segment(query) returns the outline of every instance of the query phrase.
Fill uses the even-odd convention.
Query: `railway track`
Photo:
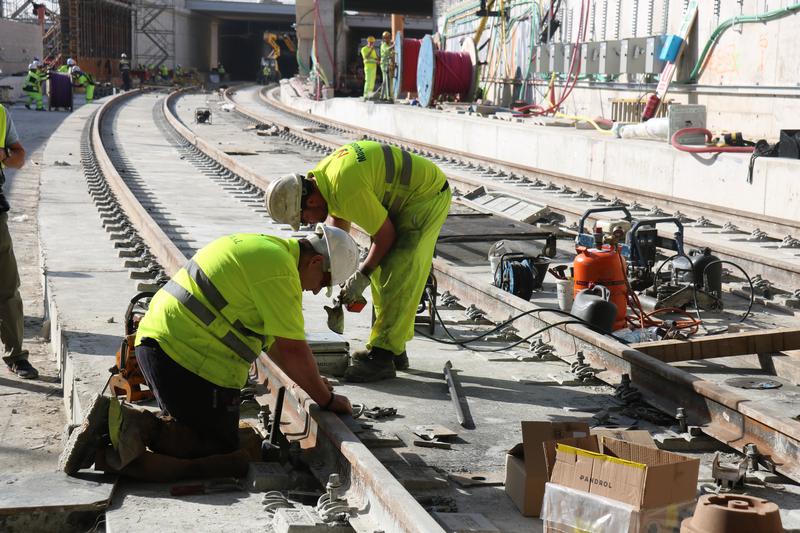
[[[169,111],[167,101],[151,94],[128,93],[112,100],[99,109],[90,125],[85,163],[90,170],[90,186],[97,203],[116,216],[107,223],[125,230],[125,248],[138,249],[137,257],[155,278],[171,275],[183,265],[200,243],[210,240],[202,231],[212,217],[217,232],[244,231],[252,224],[252,231],[263,231],[264,216],[241,208],[251,196],[246,193],[253,188],[227,169],[191,149],[189,142],[169,137],[181,130],[166,130],[160,122],[159,115],[167,119]],[[359,511],[351,522],[357,531],[373,531],[380,528],[389,531],[430,532],[444,531],[423,508],[369,451],[337,416],[322,410],[275,365],[265,358],[258,364],[273,399],[282,388],[287,391],[283,412],[285,416],[280,422],[282,433],[313,451],[307,459],[323,487],[332,473],[344,474],[348,482],[348,501],[358,502]],[[129,163],[141,144],[126,136],[126,131],[140,136],[144,133],[149,140],[144,143],[153,150],[147,159],[153,164],[148,168],[139,157],[135,168]],[[210,180],[198,180],[196,169],[192,165],[209,170]],[[154,121],[141,120],[143,109],[153,109]],[[238,199],[226,193],[225,188],[243,197]],[[186,191],[192,191],[191,201],[187,201]],[[130,121],[138,117],[137,126]],[[186,160],[191,154],[195,161]]]
[[[180,92],[163,99],[139,94],[124,94],[101,106],[87,131],[88,142],[89,182],[99,208],[108,210],[104,222],[123,232],[126,246],[135,250],[132,262],[152,282],[176,272],[199,245],[211,238],[201,230],[211,218],[220,231],[243,231],[251,224],[261,232],[266,222],[259,196],[270,180],[235,154],[224,151],[215,140],[194,133],[173,111]],[[746,443],[755,443],[777,463],[778,471],[799,481],[800,423],[791,418],[791,394],[777,398],[771,391],[753,391],[746,396],[724,385],[708,381],[647,354],[644,347],[625,345],[579,326],[568,325],[552,328],[550,339],[561,358],[571,363],[581,351],[603,381],[616,385],[627,373],[647,400],[669,414],[683,406],[692,425],[702,425],[706,433],[740,450]],[[313,472],[323,485],[331,472],[343,473],[348,482],[348,500],[359,502],[357,516],[351,523],[358,531],[371,531],[377,526],[386,531],[440,531],[441,527],[337,416],[322,411],[270,361],[260,361],[259,370],[269,387],[273,404],[281,387],[287,391],[281,430],[308,450]],[[493,287],[472,270],[440,258],[434,264],[440,290],[448,290],[466,302],[478,302],[494,318],[536,310],[536,306]],[[348,138],[365,136],[347,128],[319,130],[320,125],[301,126],[274,111],[257,110],[231,99],[236,111],[260,124],[279,125],[278,141],[301,147],[309,161]],[[154,118],[147,135],[152,141],[138,146],[122,137],[113,124],[141,116],[144,109]],[[516,326],[522,331],[532,331],[562,319],[558,315],[542,311],[520,319]],[[131,167],[136,149],[153,149],[156,163],[152,168]],[[481,171],[468,175],[446,167],[447,175],[466,188],[480,182]],[[753,351],[750,345],[739,347],[732,341],[731,355],[774,352],[775,342]],[[520,181],[499,166],[508,175],[489,177],[493,187],[503,183],[518,194],[521,190],[512,183]],[[433,147],[420,148],[403,141],[399,144],[433,157]],[[465,164],[451,161],[456,155],[438,154],[452,167],[465,169]],[[180,165],[193,179],[185,182],[174,169]],[[474,166],[486,169],[488,164],[469,158]],[[210,180],[196,180],[197,172],[205,173]],[[138,107],[134,109],[137,99],[150,99]],[[299,165],[295,155],[285,163]]]
[[[629,375],[647,400],[667,413],[675,413],[680,406],[687,413],[691,424],[700,425],[707,434],[739,450],[749,443],[755,443],[763,453],[772,457],[779,472],[800,481],[800,422],[794,418],[793,395],[800,390],[793,386],[785,396],[749,390],[746,394],[728,385],[704,379],[671,363],[704,358],[702,341],[678,354],[661,356],[660,346],[626,345],[608,337],[600,336],[581,326],[568,325],[552,328],[550,337],[561,358],[571,364],[579,351],[593,367],[600,370],[597,376],[605,382],[614,385],[621,383],[623,375]],[[547,184],[563,178],[576,188],[581,182],[568,177],[544,175],[500,161],[489,161],[403,139],[393,139],[368,130],[326,120],[322,121],[280,105],[259,91],[258,99],[271,108],[266,112],[254,105],[252,95],[248,102],[240,102],[228,91],[225,96],[237,111],[257,122],[276,126],[284,137],[309,146],[333,149],[347,139],[367,138],[389,142],[442,162],[449,180],[473,186],[502,187],[511,194],[541,202],[541,197],[532,195],[530,186],[537,179]],[[534,303],[524,301],[489,284],[464,267],[439,258],[433,261],[440,290],[447,290],[467,302],[478,303],[496,320],[538,309]],[[788,329],[784,340],[782,330],[777,330],[776,337],[760,343],[727,334],[705,340],[716,356],[758,355],[760,361],[781,350],[800,348],[797,330]],[[696,233],[688,233],[686,239],[688,246],[711,246],[720,256],[731,258],[756,272],[769,272],[770,276],[783,276],[795,283],[800,270],[796,266],[771,260],[762,253],[732,250],[729,255],[720,252],[720,242],[699,238]],[[760,225],[781,232],[796,232],[797,227],[788,221],[755,219],[743,213],[732,213],[733,223],[745,227]],[[515,325],[522,331],[535,331],[561,320],[559,315],[542,312],[520,319]],[[708,206],[670,202],[698,221]],[[631,203],[642,200],[640,193],[614,189],[618,197]],[[572,215],[582,214],[592,203],[584,203],[580,211],[571,211]],[[477,171],[465,176],[470,166]],[[599,190],[601,196],[613,190]],[[658,352],[661,359],[648,355]]]
[[[562,216],[564,230],[575,231],[581,215],[588,209],[596,207],[625,206],[638,218],[675,217],[684,222],[686,246],[701,249],[708,247],[720,258],[737,262],[753,276],[759,275],[771,285],[782,303],[785,297],[796,301],[796,292],[800,290],[800,243],[791,237],[800,235],[800,224],[796,221],[767,217],[757,217],[744,211],[724,210],[709,204],[681,200],[644,190],[635,190],[612,186],[493,159],[479,158],[473,155],[407,139],[397,139],[370,129],[325,119],[316,119],[282,104],[272,91],[260,90],[257,100],[242,102],[236,107],[238,111],[258,121],[267,119],[307,142],[326,146],[334,137],[366,138],[393,143],[432,159],[444,169],[457,189],[468,191],[481,187],[547,209]],[[518,204],[504,205],[507,216],[515,210],[526,213]],[[256,101],[271,110],[268,117],[260,113]],[[298,119],[309,126],[303,128],[292,127],[289,117],[296,123]]]

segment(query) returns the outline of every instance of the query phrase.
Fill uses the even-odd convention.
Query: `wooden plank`
[[[800,353],[800,329],[790,328],[779,328],[770,330],[750,331],[694,338],[686,341],[676,340],[671,340],[632,344],[631,347],[664,362],[674,362],[690,360],[700,360],[740,355],[765,354],[796,350]]]

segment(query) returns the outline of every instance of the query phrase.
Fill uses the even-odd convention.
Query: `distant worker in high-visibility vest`
[[[22,89],[24,94],[28,97],[28,102],[24,105],[29,110],[33,104],[37,111],[44,111],[42,85],[44,81],[48,79],[48,74],[38,60],[34,60],[29,65],[27,74]]]
[[[393,93],[393,81],[395,64],[394,45],[391,40],[391,33],[385,30],[382,35],[382,40],[380,50],[380,63],[382,75],[381,100],[391,101]]]
[[[343,230],[319,224],[315,232],[302,239],[286,239],[264,234],[234,234],[221,237],[205,246],[156,293],[137,329],[135,349],[138,364],[166,419],[104,396],[95,397],[83,426],[73,431],[58,464],[69,475],[93,463],[100,469],[150,481],[246,475],[249,455],[239,447],[240,392],[247,382],[252,363],[267,356],[321,408],[341,414],[353,413],[348,398],[334,393],[328,381],[322,378],[305,334],[302,300],[303,291],[319,292],[322,288],[343,283],[357,268],[359,253],[355,241]]]
[[[127,57],[127,54],[123,53],[120,55],[119,68],[123,84],[123,90],[127,91],[131,90],[132,83],[131,82],[131,66],[130,62]]]
[[[85,87],[85,99],[86,103],[92,103],[94,98],[95,83],[93,77],[89,73],[82,71],[78,65],[75,65],[72,70],[73,85],[79,87]]]
[[[57,70],[58,73],[67,74],[71,72],[72,66],[73,68],[76,64],[75,60],[72,58],[67,58],[66,62],[65,64],[60,66]]]
[[[166,64],[162,63],[159,68],[159,74],[162,79],[162,80],[167,81],[169,80],[169,69]]]
[[[375,48],[375,37],[369,36],[367,39],[367,44],[361,48],[360,53],[363,60],[365,80],[364,84],[363,95],[364,99],[370,98],[373,94],[376,77],[378,61],[378,54]]]
[[[265,203],[270,216],[277,222],[291,225],[294,229],[329,218],[329,223],[348,231],[353,222],[371,236],[372,243],[367,256],[358,269],[345,283],[339,297],[344,305],[362,302],[365,289],[371,285],[375,319],[365,351],[356,352],[344,376],[346,381],[365,382],[395,377],[395,370],[405,370],[410,366],[405,344],[413,337],[415,316],[431,269],[434,248],[450,207],[451,193],[445,174],[431,161],[398,148],[370,141],[359,141],[340,147],[306,174],[290,174],[272,182],[265,195]]]

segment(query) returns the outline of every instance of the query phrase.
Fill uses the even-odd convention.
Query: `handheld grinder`
[[[341,335],[344,331],[344,309],[350,312],[360,313],[366,305],[366,300],[362,296],[355,302],[344,305],[341,300],[341,294],[333,300],[333,307],[323,306],[328,316],[327,321],[327,325],[330,330]]]

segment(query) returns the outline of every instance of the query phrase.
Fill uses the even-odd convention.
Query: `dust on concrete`
[[[18,105],[9,109],[28,156],[25,167],[18,171],[6,169],[6,184],[3,189],[12,206],[9,216],[9,226],[20,274],[25,317],[25,347],[30,353],[30,361],[40,372],[38,380],[22,380],[0,364],[0,472],[9,473],[56,470],[58,456],[62,448],[62,437],[66,420],[58,366],[52,355],[49,342],[43,335],[44,304],[38,235],[39,184],[42,165],[55,163],[42,161],[42,155],[49,136],[66,117],[66,113],[29,111]]]

